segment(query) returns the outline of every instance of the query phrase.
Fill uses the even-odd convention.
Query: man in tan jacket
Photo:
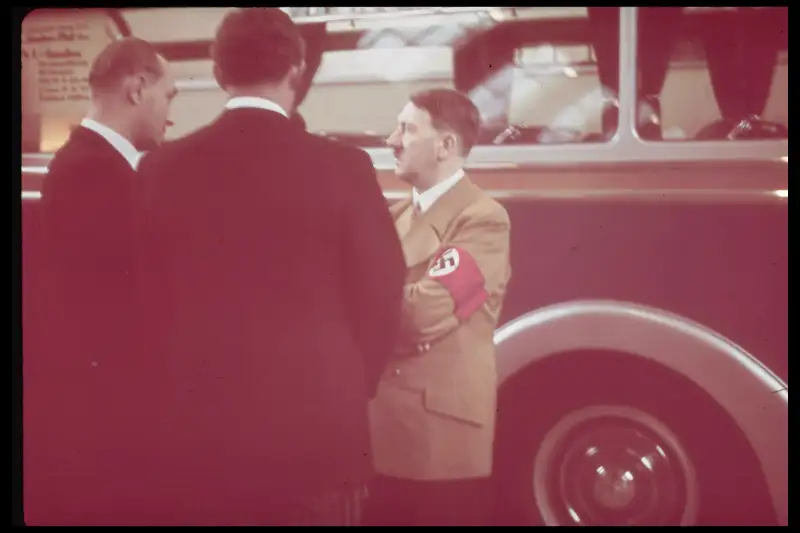
[[[510,276],[509,253],[510,222],[506,210],[470,181],[463,171],[465,160],[476,141],[480,125],[479,111],[465,95],[449,89],[435,89],[414,94],[398,116],[398,128],[387,141],[396,153],[398,176],[413,186],[412,197],[390,208],[401,239],[407,270],[401,339],[384,373],[375,399],[369,404],[373,458],[379,477],[372,491],[368,522],[381,525],[482,525],[488,520],[488,478],[491,474],[496,404],[496,376],[493,336]]]

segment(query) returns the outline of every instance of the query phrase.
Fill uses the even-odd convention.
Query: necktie
[[[419,205],[416,201],[412,203],[412,207],[411,220],[413,221],[421,214],[421,210]]]

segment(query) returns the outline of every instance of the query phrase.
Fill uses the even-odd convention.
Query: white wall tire
[[[571,412],[559,420],[545,435],[533,461],[532,488],[535,502],[545,525],[694,525],[697,519],[699,488],[694,466],[679,438],[663,422],[643,411],[629,406],[589,406]]]

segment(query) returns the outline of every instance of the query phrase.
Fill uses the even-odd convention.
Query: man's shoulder
[[[163,141],[159,147],[155,152],[172,153],[177,153],[191,149],[197,144],[213,136],[215,128],[213,123],[203,126],[180,137]]]
[[[45,182],[55,179],[90,179],[101,174],[116,173],[124,173],[131,167],[124,165],[125,161],[117,156],[110,146],[108,150],[102,149],[98,150],[96,146],[86,146],[74,139],[71,139],[55,153],[48,166],[48,178]]]
[[[361,165],[372,164],[369,155],[363,150],[357,147],[346,144],[340,141],[334,140],[317,134],[307,133],[304,137],[310,148],[315,150],[320,154],[343,162],[347,162],[351,164]]]
[[[474,188],[475,193],[474,199],[467,208],[463,211],[462,216],[465,218],[473,219],[482,223],[491,224],[495,224],[510,225],[510,219],[506,208],[486,191],[475,185]]]
[[[176,162],[184,164],[192,160],[183,156],[199,152],[196,147],[200,141],[208,136],[208,125],[179,138],[163,141],[160,146],[144,154],[140,160],[137,168],[140,173],[152,169],[154,165],[162,165]]]
[[[290,130],[283,133],[287,136],[282,144],[287,161],[294,161],[298,156],[311,166],[334,171],[343,167],[350,168],[356,167],[371,168],[371,161],[367,153],[358,148],[311,133]],[[207,153],[206,148],[223,149],[227,143],[232,142],[222,129],[212,123],[180,138],[164,142],[161,146],[145,155],[139,163],[139,170],[146,172],[154,167],[170,167],[174,165],[186,166],[196,160],[195,154]],[[263,153],[259,154],[253,153],[253,158],[266,157]],[[265,139],[264,143],[270,143],[270,139]]]

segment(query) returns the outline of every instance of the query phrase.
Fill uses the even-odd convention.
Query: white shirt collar
[[[414,204],[419,207],[421,214],[426,211],[442,196],[460,181],[465,175],[463,169],[459,169],[456,173],[434,186],[424,192],[419,193],[415,187],[412,191],[412,197]]]
[[[233,97],[228,100],[225,106],[227,109],[246,108],[257,108],[276,112],[288,118],[288,113],[280,105],[268,99],[257,97]]]
[[[102,137],[125,158],[135,171],[142,154],[138,151],[130,141],[123,136],[112,129],[90,118],[84,118],[79,125],[94,132]]]

